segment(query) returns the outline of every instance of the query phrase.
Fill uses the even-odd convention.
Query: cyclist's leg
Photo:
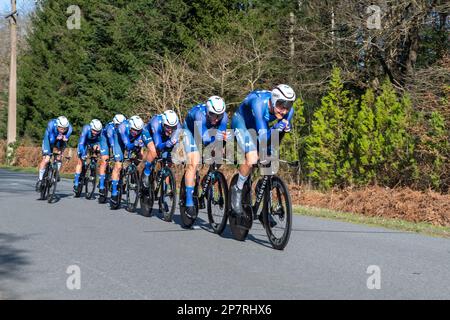
[[[114,153],[115,164],[111,177],[112,175],[111,182],[112,186],[111,195],[111,201],[115,204],[117,203],[118,199],[118,184],[120,176],[120,171],[121,171],[124,158],[124,151],[125,147],[119,143],[117,134],[116,136],[115,134]]]
[[[147,142],[146,145],[147,149],[145,154],[144,157],[145,161],[144,178],[144,183],[147,188],[148,186],[149,178],[152,170],[153,162],[157,156],[157,153],[155,145],[152,139],[143,139]]]
[[[102,135],[100,143],[100,150],[101,160],[99,168],[99,190],[104,190],[105,187],[106,169],[109,158],[109,145],[106,136]]]
[[[200,162],[200,154],[196,142],[192,133],[185,124],[185,129],[184,131],[186,135],[185,140],[185,151],[187,155],[187,162],[185,176],[186,200],[186,204],[185,204],[187,208],[193,208],[194,204],[193,200],[193,196],[195,188],[196,171],[198,166]]]
[[[52,147],[50,144],[48,137],[45,137],[42,143],[42,159],[39,165],[39,174],[38,181],[42,181],[45,171],[45,169],[47,165],[50,160],[51,150],[52,152]]]
[[[251,173],[253,165],[257,163],[258,159],[258,155],[256,141],[255,142],[256,137],[251,135],[249,131],[246,127],[245,122],[243,118],[240,114],[235,113],[232,119],[232,127],[235,131],[237,142],[241,152],[244,152],[245,156],[244,162],[239,165],[239,170],[240,178],[238,181],[238,186],[241,190],[247,178]]]
[[[78,188],[79,184],[79,180],[82,169],[83,164],[82,153],[83,152],[78,152],[77,155],[77,162],[75,170],[74,181],[74,191],[75,193]],[[86,145],[83,153],[85,153],[88,146]]]
[[[237,183],[231,190],[231,202],[233,210],[238,213],[242,213],[242,190],[245,183],[251,173],[253,164],[257,164],[258,158],[255,137],[252,136],[246,126],[243,118],[239,113],[235,113],[232,119],[231,127],[235,130],[235,136],[241,153],[244,152],[245,156],[245,160],[239,167],[239,175]]]

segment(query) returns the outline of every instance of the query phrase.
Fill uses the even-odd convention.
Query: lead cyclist
[[[294,112],[293,105],[297,96],[294,91],[290,86],[284,84],[280,84],[271,91],[263,90],[259,90],[249,93],[232,118],[231,126],[234,131],[239,146],[245,154],[245,161],[239,167],[239,177],[236,185],[231,188],[231,204],[233,211],[237,214],[242,214],[243,210],[242,203],[242,190],[244,185],[252,171],[253,164],[257,164],[259,159],[258,152],[258,146],[261,149],[263,145],[266,150],[259,150],[261,155],[266,155],[268,150],[267,143],[271,137],[271,129],[281,132],[289,132],[291,129],[291,122]],[[258,137],[252,136],[248,129],[256,130]],[[270,123],[276,120],[275,124],[269,128]]]

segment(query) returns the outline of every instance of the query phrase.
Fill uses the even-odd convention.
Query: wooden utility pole
[[[16,141],[16,92],[17,94],[16,86],[17,82],[16,73],[16,65],[17,55],[16,57],[17,38],[16,29],[17,21],[16,17],[17,13],[16,4],[16,0],[11,0],[11,4],[12,12],[5,18],[9,18],[10,26],[10,37],[11,41],[10,46],[10,52],[11,56],[10,65],[9,93],[8,115],[7,138],[7,153],[9,160],[12,152],[10,145]]]

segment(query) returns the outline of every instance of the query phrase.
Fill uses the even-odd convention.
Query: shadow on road
[[[15,248],[14,249],[13,243],[26,239],[26,237],[20,237],[13,234],[0,233],[0,285],[2,280],[24,280],[24,276],[21,272],[22,267],[30,264],[29,260],[26,256],[27,251]],[[9,292],[0,286],[0,291],[2,294],[2,299],[9,299],[14,298],[13,294]],[[6,297],[4,296],[6,293]]]

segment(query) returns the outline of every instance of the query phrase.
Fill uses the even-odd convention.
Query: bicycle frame
[[[203,199],[207,192],[212,182],[214,181],[216,173],[218,170],[220,166],[219,164],[213,163],[214,164],[210,164],[208,171],[205,177],[205,180],[201,187],[202,187],[200,196],[198,197],[201,199]]]
[[[162,180],[167,177],[167,171],[169,166],[169,162],[168,159],[158,159],[157,162],[161,162],[162,167],[161,168],[157,173],[156,176],[156,185],[154,190],[155,194],[155,198],[157,195],[157,193],[161,186]]]

